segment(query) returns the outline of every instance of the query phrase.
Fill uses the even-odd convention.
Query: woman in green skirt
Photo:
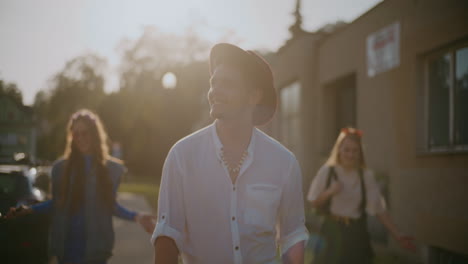
[[[410,250],[416,250],[411,238],[401,233],[388,215],[385,203],[371,170],[367,169],[361,143],[362,132],[354,128],[343,128],[340,133],[326,163],[322,166],[313,180],[307,198],[311,205],[324,215],[324,220],[320,229],[320,243],[316,243],[314,250],[314,264],[336,264],[347,263],[367,264],[373,262],[373,253],[367,228],[367,215],[375,215],[386,228],[394,239],[404,248]]]

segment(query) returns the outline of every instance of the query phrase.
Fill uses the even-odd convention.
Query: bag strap
[[[328,189],[331,183],[332,178],[336,181],[338,180],[337,177],[334,167],[335,166],[330,166],[327,178],[325,189]],[[331,199],[332,198],[328,199],[323,207],[323,213],[328,214],[330,213]]]
[[[366,211],[365,211],[367,203],[367,194],[366,190],[365,185],[363,174],[363,170],[361,167],[358,172],[359,172],[360,183],[361,191],[361,197],[362,197],[360,205],[360,209],[362,213],[363,217],[366,213]]]
[[[365,185],[363,173],[363,169],[361,167],[358,171],[360,182],[361,192],[361,196],[360,209],[363,215],[367,214],[366,213],[365,208],[366,210],[367,200],[367,193]],[[334,166],[330,166],[329,172],[328,172],[326,185],[325,189],[329,188],[332,179],[336,181],[338,181]],[[328,214],[330,213],[331,199],[331,197],[325,204],[322,209],[323,213]]]

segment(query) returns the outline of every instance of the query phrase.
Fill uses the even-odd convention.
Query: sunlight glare
[[[174,73],[170,72],[166,72],[168,73],[165,73],[162,79],[162,83],[164,88],[167,89],[173,89],[175,88],[177,83],[177,79]]]

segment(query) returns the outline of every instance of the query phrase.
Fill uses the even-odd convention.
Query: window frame
[[[298,79],[296,79],[281,87],[278,92],[279,102],[280,107],[279,108],[279,136],[281,143],[295,154],[297,158],[301,158],[303,154],[303,148],[300,143],[302,139],[302,93],[303,87],[301,81]],[[283,95],[285,92],[289,92],[295,95],[292,91],[287,89],[294,89],[296,86],[298,90],[297,92],[298,94],[297,101],[298,105],[292,107],[294,107],[296,111],[290,112],[285,112],[285,106],[283,103]],[[294,121],[299,122],[299,131],[294,131],[299,134],[299,138],[294,140],[291,131],[288,131],[285,135],[284,130],[286,124],[290,124]],[[288,130],[291,130],[290,126],[287,126]],[[288,106],[291,102],[287,102]],[[288,107],[291,109],[291,106]]]
[[[464,144],[456,143],[455,135],[456,131],[456,119],[455,115],[456,105],[455,106],[456,98],[456,77],[455,75],[457,63],[456,58],[456,51],[468,47],[468,38],[444,47],[438,50],[432,51],[425,56],[423,64],[424,70],[424,90],[426,95],[424,99],[424,109],[425,117],[424,121],[425,135],[425,140],[424,144],[425,152],[431,154],[447,154],[468,153],[468,144]],[[432,132],[430,126],[431,119],[430,112],[430,107],[429,103],[431,98],[429,68],[430,63],[436,59],[444,56],[448,53],[450,57],[449,76],[449,110],[448,145],[442,146],[431,146],[430,142]]]

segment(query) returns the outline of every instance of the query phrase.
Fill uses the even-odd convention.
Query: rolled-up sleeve
[[[173,239],[180,253],[184,251],[183,240],[184,242],[185,216],[184,204],[183,200],[182,177],[180,163],[176,154],[176,150],[172,148],[167,157],[164,164],[158,200],[158,217],[156,227],[151,238],[151,242],[153,245],[158,237],[163,236]]]
[[[280,205],[279,218],[277,226],[277,232],[278,236],[277,238],[281,255],[285,254],[292,246],[302,241],[307,241],[309,235],[305,225],[304,205],[304,201],[302,187],[302,179],[300,167],[296,159],[294,158],[289,169],[289,174],[284,183],[283,188]]]

